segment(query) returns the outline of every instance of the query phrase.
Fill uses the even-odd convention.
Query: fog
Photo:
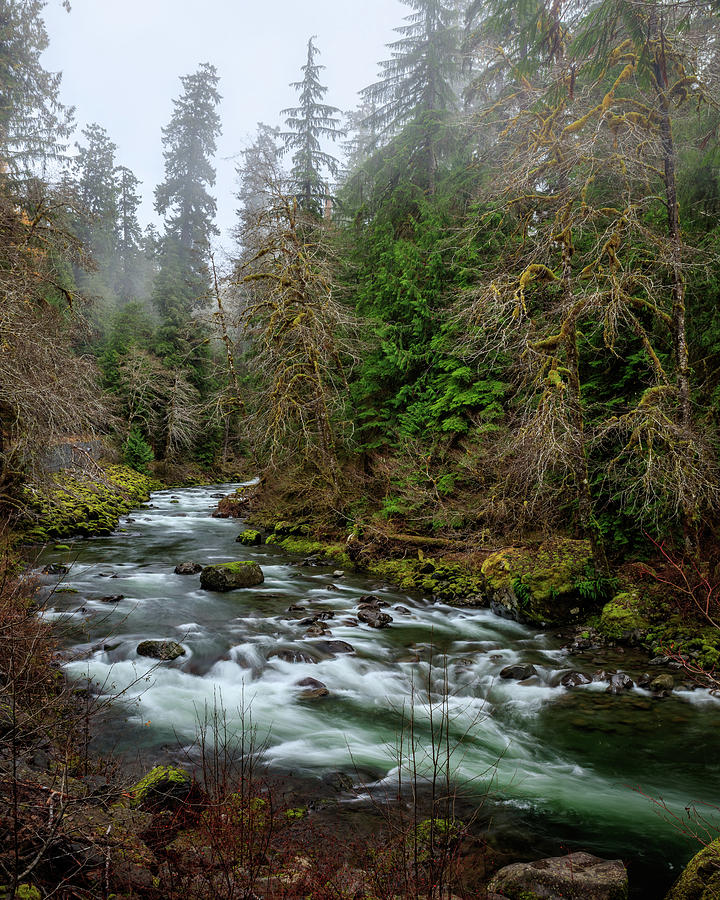
[[[357,105],[357,92],[375,79],[378,61],[387,57],[386,44],[394,39],[393,30],[410,10],[398,0],[363,0],[362,4],[341,0],[267,0],[263,3],[231,0],[72,0],[72,13],[64,12],[59,0],[51,0],[44,12],[51,44],[43,59],[47,69],[64,72],[61,96],[64,103],[75,106],[78,129],[93,121],[103,125],[118,147],[117,162],[129,166],[143,182],[142,225],[158,219],[153,209],[153,189],[163,178],[161,129],[170,119],[173,98],[181,93],[179,76],[193,72],[201,61],[216,65],[221,79],[223,133],[218,143],[217,170],[218,224],[223,233],[222,243],[234,221],[235,159],[253,134],[258,120],[280,125],[280,110],[296,103],[296,95],[288,84],[300,79],[309,35],[315,34],[325,69],[322,82],[328,85],[327,102],[348,111]]]

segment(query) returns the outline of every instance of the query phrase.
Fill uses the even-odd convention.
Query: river
[[[445,694],[452,736],[454,777],[475,791],[497,836],[529,858],[581,847],[603,856],[619,856],[629,863],[634,897],[659,898],[697,845],[682,835],[657,805],[682,818],[691,803],[720,804],[719,765],[720,703],[703,690],[679,690],[661,701],[636,688],[621,696],[609,696],[603,683],[567,690],[558,683],[565,672],[613,666],[636,675],[643,660],[596,654],[580,659],[568,656],[558,638],[500,618],[485,610],[459,609],[391,589],[354,574],[334,575],[333,568],[304,567],[275,545],[245,547],[235,542],[243,522],[210,517],[220,495],[236,488],[237,484],[155,492],[150,505],[133,512],[112,535],[73,542],[71,551],[46,550],[39,562],[68,564],[71,569],[48,599],[47,616],[58,622],[69,654],[66,669],[71,678],[90,679],[99,693],[124,691],[102,737],[116,751],[160,758],[168,745],[191,744],[205,711],[221,701],[232,728],[248,706],[261,740],[266,740],[265,762],[274,769],[315,776],[343,770],[356,781],[380,782],[394,778],[396,745],[402,719],[412,715],[420,738],[429,742],[428,714],[437,717]],[[193,560],[205,564],[248,558],[261,564],[266,580],[258,587],[221,594],[201,590],[198,576],[174,575],[176,564]],[[371,592],[385,602],[393,624],[379,631],[353,621],[359,598]],[[154,638],[181,642],[187,653],[174,661],[159,664],[136,653],[138,642]],[[318,610],[330,613],[331,636],[308,638],[300,620]],[[538,675],[522,683],[498,678],[502,668],[517,662],[534,664]],[[313,678],[327,686],[329,696],[309,701],[297,681]],[[338,652],[328,641],[348,642],[355,652]],[[102,602],[108,595],[123,595],[119,603]]]

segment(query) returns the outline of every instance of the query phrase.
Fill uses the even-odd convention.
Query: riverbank
[[[712,577],[660,546],[647,561],[619,564],[609,579],[598,575],[594,569],[589,542],[561,536],[502,548],[480,548],[470,541],[400,533],[388,526],[381,531],[376,522],[371,530],[356,526],[348,530],[329,527],[325,518],[319,528],[312,518],[292,518],[293,506],[283,512],[275,495],[267,506],[260,491],[235,509],[263,539],[301,557],[325,559],[391,583],[404,590],[419,592],[456,606],[485,607],[517,621],[549,629],[563,628],[570,636],[569,643],[577,650],[619,646],[644,648],[650,660],[660,658],[680,669],[683,676],[706,686],[718,687],[714,672],[720,661],[720,626],[713,618],[709,603],[715,589]]]
[[[47,550],[40,564],[69,564],[59,592],[52,594],[47,615],[59,624],[70,656],[62,660],[73,681],[128,688],[103,727],[104,745],[133,755],[141,745],[148,764],[188,764],[176,742],[190,748],[198,730],[197,709],[211,708],[220,691],[228,709],[230,735],[243,733],[236,706],[250,691],[254,727],[273,736],[267,759],[274,773],[310,768],[339,780],[325,791],[308,789],[310,773],[275,787],[283,797],[270,805],[304,810],[291,832],[311,847],[302,871],[327,872],[330,862],[316,865],[311,836],[327,820],[330,837],[358,835],[362,849],[382,852],[369,838],[380,822],[365,795],[373,784],[387,792],[399,709],[410,701],[418,740],[431,743],[423,693],[434,659],[447,659],[447,675],[439,663],[432,686],[441,717],[446,676],[452,713],[452,744],[462,746],[463,784],[481,779],[473,800],[455,807],[472,873],[480,870],[478,842],[489,841],[494,865],[561,852],[567,847],[590,847],[601,856],[628,856],[635,897],[643,884],[669,884],[665,860],[690,853],[669,848],[668,834],[655,823],[646,801],[621,786],[640,781],[651,796],[667,797],[675,807],[700,792],[705,774],[701,746],[689,736],[711,733],[710,710],[685,687],[661,702],[643,689],[610,694],[608,681],[576,690],[561,683],[566,674],[626,671],[639,681],[641,661],[613,647],[568,657],[554,631],[539,633],[486,611],[422,599],[424,591],[393,590],[375,576],[364,577],[334,560],[289,554],[276,542],[237,541],[246,524],[211,515],[225,492],[210,488],[161,492],[123,521],[120,531],[75,543],[72,562],[63,551]],[[236,559],[252,561],[264,569],[263,585],[221,594],[203,592],[198,576],[173,574],[180,562],[216,563]],[[146,867],[166,892],[198,875],[198,860],[166,879],[166,861],[173,852],[162,838]],[[185,653],[173,661],[156,663],[137,654],[137,646],[146,639],[179,641]],[[372,890],[373,866],[348,851],[341,861],[364,872],[366,893]],[[406,825],[446,817],[403,806]],[[396,829],[383,838],[385,849],[405,854]],[[305,855],[285,826],[277,836],[297,856]],[[504,668],[532,667],[534,674],[522,680],[502,675]],[[378,629],[360,619],[360,612],[381,623],[380,612],[392,617],[388,627]],[[116,802],[130,803],[133,785],[127,778]],[[478,881],[459,896],[483,896]],[[648,842],[659,851],[643,864]],[[278,535],[308,541],[310,534]],[[331,841],[320,837],[318,853]],[[347,541],[335,548],[346,554]]]

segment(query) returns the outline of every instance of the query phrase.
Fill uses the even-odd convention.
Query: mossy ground
[[[86,536],[107,534],[114,530],[120,517],[147,500],[151,491],[162,487],[160,482],[125,466],[110,465],[103,468],[99,474],[92,477],[82,472],[64,471],[48,476],[47,483],[26,486],[28,510],[23,535],[25,539],[39,542],[76,535]]]
[[[678,880],[666,896],[666,900],[717,900],[720,896],[720,839],[717,839],[702,849],[699,853],[694,856]]]

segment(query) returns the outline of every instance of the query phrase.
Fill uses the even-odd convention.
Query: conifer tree
[[[318,52],[312,36],[308,42],[306,63],[302,68],[303,80],[290,85],[299,93],[300,106],[282,110],[288,130],[281,135],[287,151],[293,151],[291,177],[292,188],[301,207],[308,212],[320,215],[328,192],[327,176],[337,177],[338,163],[334,157],[322,149],[322,139],[336,141],[343,133],[339,127],[339,109],[321,102],[328,90],[320,81],[319,73],[324,67],[315,62]]]
[[[165,217],[166,235],[176,243],[186,265],[196,272],[205,273],[205,267],[200,258],[211,236],[218,233],[214,220],[216,212],[216,201],[209,191],[215,184],[216,175],[212,160],[216,150],[216,140],[221,130],[220,119],[217,108],[221,98],[218,92],[219,79],[215,67],[206,63],[199,66],[196,73],[181,78],[183,89],[181,97],[173,102],[174,110],[171,121],[163,130],[165,180],[155,191],[155,205],[157,212]]]
[[[174,349],[178,355],[187,355],[186,335],[189,315],[193,307],[210,287],[206,260],[211,236],[218,233],[214,220],[217,204],[210,192],[215,183],[215,171],[212,160],[216,150],[216,140],[220,133],[218,78],[215,66],[205,63],[193,74],[181,78],[183,93],[174,103],[174,112],[169,125],[163,129],[165,180],[155,190],[155,208],[165,219],[165,231],[160,252],[160,269],[155,282],[153,298],[165,321],[162,330],[162,351],[166,353]]]
[[[48,44],[48,36],[42,16],[45,0],[4,0],[0,14],[0,148],[0,159],[10,175],[30,175],[37,161],[57,154],[61,148],[58,144],[70,133],[71,111],[64,108],[59,99],[60,74],[48,72],[42,65],[41,57]]]
[[[117,200],[118,209],[117,224],[117,248],[119,256],[116,284],[117,293],[122,302],[129,302],[138,292],[138,276],[143,268],[140,259],[140,250],[143,238],[138,220],[137,213],[140,204],[139,181],[131,170],[124,166],[118,166],[115,171],[115,175],[118,195]]]
[[[415,143],[422,156],[430,193],[434,193],[436,172],[438,167],[437,150],[441,127],[448,112],[457,106],[456,82],[459,74],[461,35],[457,3],[447,0],[401,0],[414,11],[405,19],[406,24],[397,28],[400,38],[389,45],[391,58],[380,63],[380,80],[360,92],[364,102],[372,105],[373,109],[365,123],[380,135],[392,136],[411,123],[416,127]]]
[[[80,206],[81,220],[78,227],[78,234],[93,252],[100,263],[108,263],[116,248],[118,236],[118,206],[119,194],[116,179],[115,153],[117,149],[102,126],[93,123],[81,131],[86,143],[77,145],[78,152],[74,162],[74,168],[77,174],[77,193]]]

